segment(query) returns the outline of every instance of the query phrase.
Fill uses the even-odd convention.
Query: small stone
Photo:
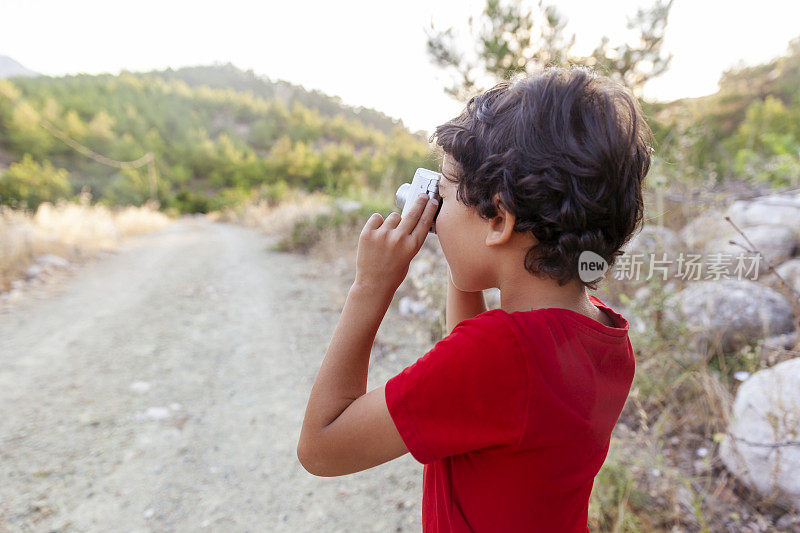
[[[67,260],[59,256],[52,254],[44,254],[37,257],[36,262],[43,267],[62,268],[66,268],[71,265]]]
[[[699,474],[701,473],[705,473],[710,471],[710,466],[709,462],[703,459],[698,459],[693,462],[694,471]]]
[[[411,314],[420,315],[428,311],[428,306],[423,302],[411,298],[407,296],[403,296],[400,300],[398,304],[400,314],[405,316]]]
[[[160,406],[153,406],[155,407],[150,407],[143,413],[137,414],[137,420],[163,420],[168,418],[172,415],[168,408]]]
[[[44,272],[44,268],[40,265],[34,264],[29,267],[26,271],[25,275],[25,279],[30,280],[38,277]]]
[[[132,383],[129,387],[130,390],[137,393],[143,393],[147,392],[150,388],[150,383],[143,381],[137,381]]]

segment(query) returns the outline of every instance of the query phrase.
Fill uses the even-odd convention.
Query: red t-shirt
[[[620,414],[634,375],[634,355],[628,336],[629,323],[592,294],[589,299],[613,320],[613,328],[572,310],[554,308],[509,313],[497,308],[462,321],[427,353],[386,383],[385,394],[389,412],[412,457],[424,464],[422,514],[424,532],[508,532],[531,531],[554,532],[587,532],[588,502],[595,476],[605,460],[612,430]]]

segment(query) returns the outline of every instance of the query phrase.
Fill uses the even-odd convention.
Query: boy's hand
[[[433,219],[439,202],[422,193],[403,219],[398,212],[393,212],[384,219],[379,213],[374,213],[367,221],[359,237],[355,283],[373,290],[388,291],[393,294],[406,277],[410,262],[420,249],[433,223]]]

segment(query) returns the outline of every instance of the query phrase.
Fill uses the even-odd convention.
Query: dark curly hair
[[[578,257],[583,250],[592,250],[613,265],[621,250],[642,223],[643,205],[642,183],[650,168],[653,134],[644,119],[640,104],[627,88],[588,67],[548,67],[533,75],[504,80],[486,92],[471,98],[459,116],[437,127],[431,137],[460,167],[456,198],[465,204],[476,207],[481,218],[490,219],[498,214],[495,196],[516,218],[514,232],[531,232],[538,241],[525,255],[525,267],[529,272],[547,274],[563,285],[578,276]],[[582,283],[595,290],[599,280]]]

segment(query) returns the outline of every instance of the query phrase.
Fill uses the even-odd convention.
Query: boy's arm
[[[382,463],[408,452],[388,410],[383,386],[366,393],[369,358],[375,336],[395,292],[407,274],[410,262],[424,242],[437,210],[437,202],[423,193],[403,218],[395,211],[384,220],[378,213],[373,213],[362,230],[357,251],[356,278],[347,296],[343,310],[309,397],[297,449],[298,460],[310,472],[323,477],[353,473]]]
[[[448,275],[448,285],[446,301],[446,334],[450,333],[458,323],[465,319],[472,318],[483,312],[487,311],[487,307],[484,298],[483,291],[471,292],[462,291],[454,286],[449,266],[447,267]]]
[[[384,315],[392,299],[392,294],[354,283],[349,292],[332,340],[311,392],[306,411],[297,450],[298,459],[306,470],[318,476],[337,476],[356,472],[378,465],[407,453],[407,449],[389,413],[383,385],[366,393],[366,386],[371,346]]]

